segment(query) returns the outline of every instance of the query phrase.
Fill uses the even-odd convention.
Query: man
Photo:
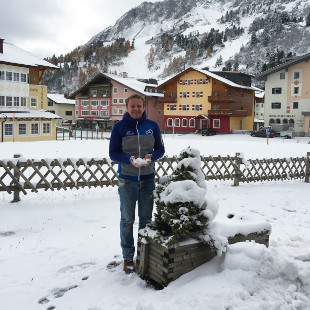
[[[111,135],[109,150],[110,159],[119,163],[118,174],[119,172],[118,189],[120,200],[121,221],[120,222],[120,235],[123,258],[124,258],[124,272],[129,273],[134,272],[134,264],[133,259],[135,251],[133,233],[133,226],[135,219],[135,210],[136,202],[138,202],[139,230],[144,228],[152,219],[153,203],[153,192],[155,188],[154,175],[154,162],[163,156],[165,151],[161,136],[160,130],[157,123],[146,118],[144,98],[138,94],[134,94],[127,98],[126,103],[127,111],[124,115],[122,120],[116,123],[113,128]]]

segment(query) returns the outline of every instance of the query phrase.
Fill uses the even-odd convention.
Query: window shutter
[[[195,78],[194,83],[195,84],[197,84],[197,80]]]
[[[185,85],[189,84],[188,83],[188,80],[185,80]]]
[[[184,81],[180,80],[179,82],[182,86],[182,82]]]
[[[187,92],[187,98],[189,98],[189,92]]]
[[[187,105],[187,110],[189,110],[189,105]]]
[[[203,97],[203,92],[200,92],[200,97]]]
[[[200,112],[202,109],[202,105],[200,105]]]
[[[192,105],[192,110],[195,110],[195,105]]]
[[[167,110],[170,110],[170,105],[168,105],[167,108]]]
[[[180,104],[179,108],[180,112],[182,110],[182,106]]]
[[[192,95],[192,97],[195,97],[195,92],[193,92]]]
[[[182,92],[180,92],[180,98],[182,98]]]
[[[200,84],[202,84],[203,80],[201,78],[200,80]]]

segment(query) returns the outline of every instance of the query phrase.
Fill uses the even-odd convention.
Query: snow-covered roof
[[[190,67],[186,69],[173,77],[165,81],[158,86],[160,86],[176,77],[181,75],[186,71],[194,70],[199,72],[205,75],[215,79],[224,83],[230,86],[238,88],[246,89],[254,91],[262,91],[262,90],[256,87],[252,86],[251,87],[242,85],[235,83],[228,79],[227,79],[209,71],[198,69],[200,68]]]
[[[105,73],[100,73],[79,89],[69,96],[71,97],[71,98],[77,94],[80,90],[86,86],[91,84],[93,80],[94,80],[99,77],[98,76],[102,75],[123,85],[146,96],[160,97],[164,97],[164,93],[151,92],[145,91],[146,87],[150,87],[155,88],[158,86],[155,84],[151,84],[136,80],[135,78],[125,78],[117,75]]]
[[[65,98],[63,94],[47,94],[47,98],[58,104],[69,104],[73,105],[75,104],[75,100]]]
[[[255,97],[260,98],[264,98],[265,92],[263,91],[255,91]]]
[[[7,63],[24,65],[29,66],[35,67],[42,66],[44,67],[57,69],[58,67],[44,60],[39,57],[12,44],[11,43],[3,42],[3,53],[0,53],[0,63],[3,62]]]
[[[5,117],[9,118],[22,119],[29,118],[29,119],[33,118],[50,119],[61,119],[61,117],[55,114],[48,112],[47,112],[44,110],[31,110],[28,112],[1,112],[0,114],[0,118],[5,118]]]

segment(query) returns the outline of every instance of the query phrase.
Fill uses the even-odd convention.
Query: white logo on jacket
[[[135,134],[134,131],[128,131],[127,133],[126,131],[126,136],[134,135]]]
[[[150,129],[146,131],[145,134],[150,135],[154,134],[153,133],[153,131],[154,130]]]

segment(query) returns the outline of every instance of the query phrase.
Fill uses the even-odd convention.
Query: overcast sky
[[[113,26],[118,19],[130,9],[137,6],[145,1],[142,0],[0,0],[0,38],[43,58],[55,55],[65,54],[73,50],[74,48],[84,44],[95,35],[109,26]],[[146,0],[149,2],[158,2],[164,0]]]

